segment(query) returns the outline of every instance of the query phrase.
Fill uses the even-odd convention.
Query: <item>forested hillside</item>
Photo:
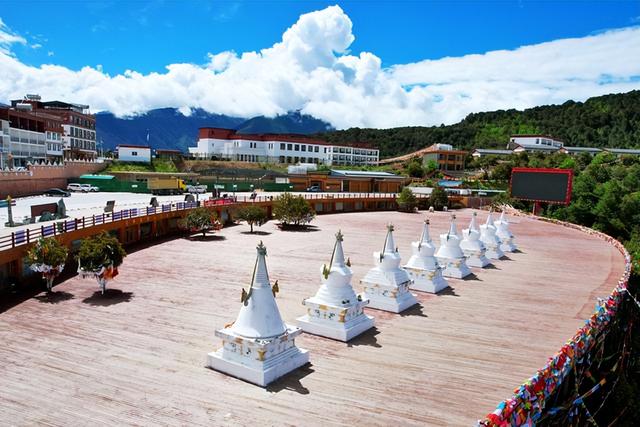
[[[504,110],[471,114],[459,123],[447,126],[421,127],[407,127],[388,129],[368,129],[352,128],[347,130],[327,132],[318,136],[332,142],[369,142],[379,147],[381,158],[405,154],[436,143],[445,143],[461,149],[470,150],[474,148],[504,148],[510,135],[521,133],[539,133],[551,135],[562,140],[569,146],[580,146],[634,148],[640,147],[640,90],[626,93],[609,95],[591,98],[584,102],[568,101],[561,105],[542,106],[524,110]]]

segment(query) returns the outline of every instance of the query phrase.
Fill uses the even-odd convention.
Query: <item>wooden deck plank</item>
[[[321,264],[329,261],[333,235],[340,227],[345,235],[344,247],[353,264],[355,288],[372,263],[372,251],[381,249],[386,221],[396,224],[395,238],[405,261],[409,259],[409,242],[418,238],[423,216],[388,212],[319,216],[315,222],[320,231],[301,233],[277,231],[272,223],[260,229],[272,234],[259,236],[246,234],[246,226],[226,228],[210,241],[173,240],[130,254],[111,287],[116,291],[104,298],[96,294],[97,286],[92,280],[71,279],[56,287],[56,302],[42,294],[0,314],[0,405],[3,423],[19,425],[38,424],[62,426],[122,424],[203,425],[229,424],[326,425],[352,424],[469,425],[489,412],[537,369],[571,336],[593,309],[596,297],[608,295],[624,268],[622,256],[604,242],[567,228],[515,217],[511,226],[522,252],[497,263],[495,269],[476,270],[477,280],[450,280],[453,290],[442,295],[417,294],[422,307],[401,316],[369,309],[376,318],[377,330],[347,344],[304,334],[296,342],[310,351],[312,364],[265,390],[205,368],[205,354],[220,346],[213,331],[236,318],[241,287],[248,284],[258,239],[267,244],[269,275],[281,285],[278,301],[283,318],[290,323],[305,312],[301,301],[318,290]],[[448,214],[432,214],[432,239],[447,229]],[[458,212],[459,224],[467,225],[471,211]]]

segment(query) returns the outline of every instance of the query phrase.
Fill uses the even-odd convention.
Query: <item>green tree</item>
[[[423,170],[421,161],[417,158],[413,158],[408,162],[406,167],[405,170],[406,172],[410,177],[421,178],[424,176],[424,170]]]
[[[253,226],[256,225],[259,227],[266,223],[268,219],[266,211],[260,207],[252,204],[241,207],[237,212],[236,216],[238,220],[245,221],[250,227],[250,233],[254,232]]]
[[[274,199],[273,210],[274,217],[282,223],[282,225],[293,225],[297,226],[301,225],[305,225],[311,222],[315,218],[315,213],[306,199],[302,195],[296,196],[292,195],[291,193],[286,192]]]
[[[107,281],[113,279],[118,273],[117,267],[121,265],[126,253],[117,238],[106,232],[102,232],[101,234],[82,240],[77,258],[81,275],[86,276],[92,276],[97,280],[103,294],[105,292]]]
[[[442,210],[446,206],[448,206],[448,195],[446,191],[442,187],[436,186],[432,191],[429,198],[429,202],[432,207],[436,210]]]
[[[190,231],[191,232],[201,232],[203,237],[205,236],[207,231],[219,229],[221,225],[216,214],[212,211],[205,207],[199,207],[191,210],[179,223],[181,227]]]
[[[417,198],[413,193],[409,187],[404,187],[398,196],[396,201],[398,205],[398,210],[405,212],[414,212],[418,204]]]
[[[82,240],[78,254],[77,259],[81,268],[86,271],[97,271],[104,267],[110,266],[117,267],[121,265],[126,253],[117,238],[106,232],[103,232],[95,236]]]
[[[27,262],[32,270],[41,273],[46,282],[47,291],[51,291],[54,279],[61,273],[68,256],[68,248],[55,238],[41,238],[27,251]]]

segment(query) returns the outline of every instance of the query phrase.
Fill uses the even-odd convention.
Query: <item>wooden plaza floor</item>
[[[522,218],[511,218],[511,227],[521,251],[487,269],[473,269],[477,276],[470,280],[449,279],[452,289],[439,295],[417,293],[421,306],[399,315],[368,309],[376,319],[377,329],[347,344],[305,334],[296,343],[309,351],[312,363],[264,389],[205,368],[206,354],[220,346],[213,331],[236,319],[242,287],[248,286],[255,256],[255,246],[261,238],[269,250],[267,259],[271,280],[279,279],[278,302],[283,319],[291,323],[305,311],[300,301],[314,294],[320,284],[321,263],[329,263],[335,233],[340,227],[345,235],[344,248],[354,267],[354,288],[372,264],[372,251],[382,249],[387,221],[396,224],[395,238],[404,262],[410,257],[410,242],[419,236],[424,215],[386,212],[318,216],[314,223],[317,228],[309,232],[282,232],[270,223],[259,229],[264,235],[249,235],[245,225],[226,228],[209,240],[174,239],[129,254],[106,296],[100,296],[96,282],[75,277],[55,287],[52,297],[42,293],[0,314],[0,425],[44,425],[67,426],[132,425],[470,425],[489,412],[546,361],[592,312],[597,297],[608,295],[625,267],[622,256],[602,241],[562,227]],[[433,240],[448,228],[448,213],[431,214]],[[458,225],[467,227],[471,210],[458,211]]]

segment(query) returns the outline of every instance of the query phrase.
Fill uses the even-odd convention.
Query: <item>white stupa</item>
[[[446,277],[459,278],[463,278],[471,274],[471,270],[467,267],[465,256],[460,246],[462,238],[457,234],[457,230],[455,221],[456,217],[452,214],[449,232],[440,235],[440,239],[441,243],[439,248],[435,255],[440,265],[443,269],[442,274]]]
[[[492,217],[492,212],[490,211],[487,218],[486,223],[480,227],[481,231],[481,235],[480,239],[484,244],[486,248],[486,252],[485,254],[487,258],[492,259],[498,260],[504,256],[504,254],[500,248],[500,241],[496,234],[497,230]]]
[[[282,320],[274,297],[278,291],[277,280],[273,287],[270,284],[266,264],[266,248],[261,241],[257,248],[257,257],[251,284],[247,293],[243,288],[241,301],[242,305],[236,321],[222,329],[216,331],[216,336],[222,339],[222,346],[219,350],[209,353],[207,359],[207,366],[211,368],[264,387],[278,378],[307,363],[309,359],[308,352],[295,346],[295,338],[302,333],[302,329],[285,324]]]
[[[407,271],[400,267],[401,258],[395,245],[393,237],[393,225],[389,224],[383,251],[381,252],[374,252],[373,256],[375,265],[365,276],[361,281],[364,286],[364,294],[370,301],[369,307],[383,310],[398,313],[418,303],[417,299],[409,290],[411,279]]]
[[[431,239],[429,233],[429,220],[425,219],[423,229],[419,240],[412,243],[412,255],[407,264],[403,267],[409,274],[413,282],[410,289],[432,293],[437,293],[444,289],[450,287],[442,275],[442,271],[434,255],[436,248]]]
[[[336,239],[329,267],[323,265],[321,269],[322,283],[316,295],[302,301],[307,308],[307,314],[297,319],[300,327],[306,332],[342,341],[347,341],[373,327],[375,323],[373,317],[364,314],[363,309],[370,302],[362,295],[356,295],[351,284],[352,273],[349,261],[345,262],[342,244],[343,236],[340,230],[336,235]]]
[[[464,229],[462,234],[464,239],[460,242],[460,246],[466,258],[467,265],[471,267],[478,267],[482,268],[492,264],[486,256],[486,247],[480,239],[480,230],[477,226],[476,221],[477,212],[473,212],[472,218],[468,229]]]
[[[517,248],[514,242],[514,237],[509,228],[509,224],[504,211],[502,211],[501,215],[499,220],[494,223],[497,229],[496,234],[500,241],[500,249],[504,252],[514,252]]]

